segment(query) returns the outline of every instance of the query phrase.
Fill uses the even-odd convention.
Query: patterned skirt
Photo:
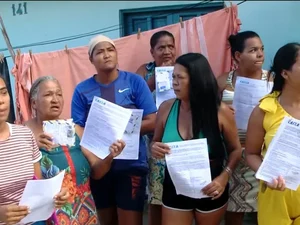
[[[151,157],[149,157],[149,168],[150,170],[148,184],[148,198],[149,204],[160,205],[162,205],[163,184],[164,180],[165,170],[166,164],[165,159],[155,159]]]
[[[229,182],[230,184],[230,196],[227,211],[234,212],[257,212],[257,200],[258,196],[259,182],[255,176],[255,172],[249,168],[246,164],[245,160],[244,149],[243,151],[242,158],[232,175]]]
[[[145,141],[147,147],[147,151],[149,170],[147,184],[147,188],[148,202],[149,204],[162,205],[163,184],[165,172],[165,168],[166,164],[165,159],[155,159],[151,157],[150,143],[151,143],[153,135],[145,135],[143,137]]]

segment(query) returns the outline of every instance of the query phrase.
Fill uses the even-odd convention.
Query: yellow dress
[[[258,221],[259,225],[300,225],[300,189],[299,187],[296,192],[289,189],[282,191],[273,190],[269,188],[262,182],[260,182],[259,192],[258,199]],[[275,92],[264,97],[260,102],[259,107],[265,112],[265,116],[263,122],[263,126],[266,132],[264,139],[264,146],[262,154],[264,156],[268,147],[276,133],[284,117],[287,116],[292,117],[282,108],[277,99],[279,93]]]

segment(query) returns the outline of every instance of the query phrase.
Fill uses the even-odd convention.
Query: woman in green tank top
[[[153,139],[151,152],[153,157],[159,159],[163,159],[166,154],[172,154],[166,143],[195,139],[207,138],[212,182],[201,190],[205,195],[210,196],[209,198],[196,199],[181,195],[177,195],[176,191],[168,170],[168,165],[166,165],[164,176],[162,204],[163,202],[162,217],[162,225],[191,225],[195,218],[197,224],[214,225],[219,225],[226,210],[228,198],[228,181],[232,172],[241,158],[241,146],[239,142],[234,116],[228,106],[220,101],[218,90],[218,85],[207,59],[203,55],[196,53],[189,53],[179,57],[176,61],[173,74],[173,88],[176,95],[176,99],[172,99],[164,102],[160,107],[157,116],[157,121]],[[228,157],[228,162],[227,167],[223,168],[224,157]]]
[[[136,72],[143,77],[147,83],[149,88],[153,95],[154,101],[156,101],[155,80],[155,67],[169,66],[173,66],[175,62],[176,56],[176,52],[175,39],[172,33],[165,30],[161,30],[153,34],[150,40],[150,51],[154,61],[141,65]],[[150,156],[150,148],[149,146],[153,137],[152,133],[145,136],[144,137],[147,145],[149,170],[152,172],[148,176],[148,225],[161,225],[161,209],[162,187],[162,183],[159,177],[165,171],[161,165],[161,160],[157,160],[148,156]]]

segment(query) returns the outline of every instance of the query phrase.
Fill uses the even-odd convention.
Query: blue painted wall
[[[199,2],[197,1],[186,2],[176,1],[163,2],[155,1],[116,1],[112,2],[106,1],[47,1],[49,2],[33,1],[27,2],[27,14],[13,16],[12,4],[17,5],[26,1],[0,1],[0,14],[4,22],[12,45],[15,46],[25,45],[38,42],[42,42],[65,37],[81,34],[98,30],[105,30],[104,34],[112,38],[118,38],[120,33],[119,30],[119,10],[125,9],[149,7],[167,5],[189,4]],[[87,45],[92,36],[46,45],[42,45],[25,48],[21,48],[21,52],[27,52],[31,49],[33,53],[52,51],[63,49],[66,44],[70,48],[80,46]],[[6,44],[0,32],[0,49],[6,48]],[[8,61],[10,69],[14,66],[10,57]],[[9,51],[1,51],[5,56],[9,55]],[[14,85],[14,77],[11,76],[11,80]],[[15,92],[13,96],[15,100]]]
[[[168,5],[190,4],[200,2],[198,1],[116,1],[52,1],[47,2],[31,1],[27,2],[27,14],[13,16],[12,4],[18,5],[21,1],[0,1],[0,14],[4,21],[10,39],[13,46],[23,45],[56,39],[98,30],[109,27],[104,34],[114,38],[119,38],[119,10],[126,9]],[[261,36],[264,42],[266,51],[266,61],[264,67],[268,68],[272,58],[280,46],[290,41],[300,41],[300,27],[299,23],[300,19],[300,2],[294,1],[279,2],[271,1],[247,1],[239,6],[239,17],[242,21],[242,30],[254,30]],[[27,52],[30,48],[34,53],[39,52],[53,51],[64,48],[67,43],[69,48],[86,45],[91,37],[84,37],[79,39],[21,49],[22,52]],[[0,36],[0,49],[7,48],[4,39]],[[12,67],[12,60],[9,58],[9,66]],[[6,55],[10,54],[6,51],[2,51]],[[235,5],[241,1],[234,1]]]
[[[300,13],[299,15],[300,7],[300,1],[247,1],[239,6],[239,17],[242,22],[241,31],[252,30],[258,33],[263,41],[265,46],[265,59],[264,68],[269,69],[274,56],[276,52],[280,47],[289,42],[300,42]]]

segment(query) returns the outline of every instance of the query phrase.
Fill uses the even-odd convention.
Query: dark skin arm
[[[253,110],[249,120],[247,131],[246,140],[245,152],[246,156],[246,161],[250,168],[256,172],[257,172],[262,162],[261,150],[264,142],[265,133],[265,129],[263,127],[263,122],[265,114],[259,107],[260,106],[255,106],[257,107]],[[280,177],[273,179],[272,183],[265,182],[265,183],[269,188],[278,190],[283,191],[285,188],[285,182],[282,176],[278,176]]]
[[[156,113],[153,113],[148,115],[144,117],[143,118],[141,128],[140,134],[143,135],[148,134],[153,132],[155,128],[155,124],[156,118],[157,117]]]
[[[241,159],[242,155],[242,148],[240,143],[237,129],[234,115],[232,113],[231,109],[225,103],[221,103],[219,117],[222,123],[222,131],[224,138],[226,146],[227,153],[229,156],[228,162],[227,166],[233,171],[234,170]]]
[[[228,73],[225,73],[221,75],[217,78],[218,88],[219,86],[219,93],[221,97],[223,92],[226,88],[227,84],[226,82],[228,77]]]
[[[164,158],[165,154],[168,154],[170,151],[169,146],[163,143],[161,143],[164,131],[165,123],[169,112],[173,103],[174,103],[175,99],[171,99],[162,103],[159,108],[157,114],[153,139],[151,145],[151,153],[154,158]]]
[[[104,159],[103,160],[94,155],[94,154],[83,147],[81,147],[82,151],[84,155],[87,159],[91,167],[91,172],[92,170],[91,177],[94,179],[100,179],[110,170],[112,161],[116,155],[111,152],[111,154],[110,154]],[[83,134],[84,128],[78,125],[76,125],[75,128],[75,130],[80,139],[81,139]],[[117,148],[118,146],[119,150],[124,148],[125,147],[125,143],[119,142]]]
[[[246,137],[245,152],[246,157],[246,161],[250,168],[255,172],[257,172],[257,171],[260,166],[262,162],[261,152],[262,146],[264,142],[265,131],[263,127],[263,121],[265,113],[258,107],[260,106],[255,106],[257,107],[253,110],[249,119]]]
[[[110,170],[112,162],[113,162],[113,158],[112,154],[109,155],[104,159],[103,160],[94,155],[93,153],[82,147],[81,148],[84,155],[87,159],[91,167],[91,177],[94,179],[100,179]]]
[[[121,141],[122,142],[117,142],[112,145],[116,147],[117,148],[116,152],[110,149],[111,150],[111,154],[109,154],[106,158],[102,160],[86,149],[82,147],[81,148],[82,151],[84,155],[87,159],[91,167],[91,175],[93,179],[100,179],[110,170],[113,159],[125,146],[125,143]],[[43,142],[45,146],[48,146],[48,151],[49,149],[50,151],[53,146],[52,142],[49,139],[51,138],[45,133],[41,134],[43,137],[42,143]],[[84,128],[76,124],[75,129],[76,133],[79,137],[81,139],[83,134]],[[41,173],[40,165],[35,165],[35,174],[38,178],[42,178]],[[43,146],[38,146],[41,147],[45,147]]]
[[[238,135],[237,129],[234,117],[231,110],[225,103],[221,103],[219,112],[220,130],[222,131],[226,146],[227,153],[229,156],[227,167],[229,167],[232,172],[235,169],[238,163],[241,159],[242,154],[242,150]],[[217,177],[208,185],[202,190],[205,195],[211,196],[215,199],[219,198],[222,194],[229,180],[230,174],[226,170],[222,170],[224,171]],[[217,195],[214,194],[215,191],[219,191]]]

